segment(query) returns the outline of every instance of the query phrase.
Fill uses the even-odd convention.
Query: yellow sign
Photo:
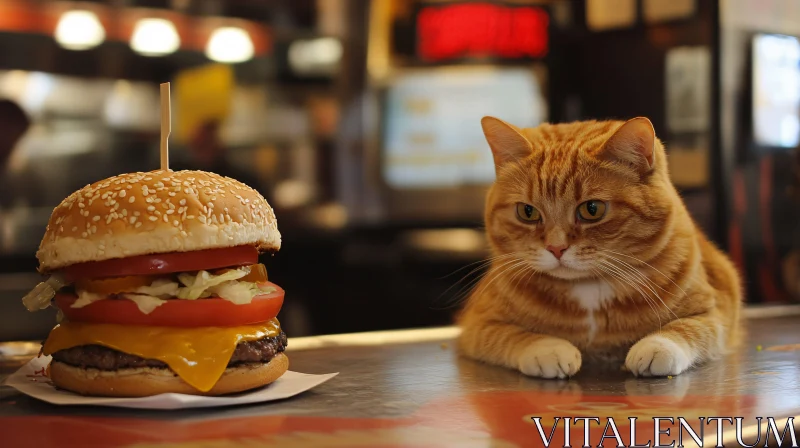
[[[209,121],[223,121],[228,117],[235,80],[232,68],[227,65],[213,64],[183,71],[178,74],[175,79],[175,94],[174,101],[176,112],[176,125],[174,130],[176,139],[184,142],[191,138],[192,133],[200,126]]]

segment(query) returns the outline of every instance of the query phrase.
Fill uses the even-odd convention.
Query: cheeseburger
[[[266,268],[258,262],[259,253],[279,251],[281,239],[273,209],[257,191],[235,180],[204,171],[155,171],[120,175],[94,183],[73,193],[54,209],[38,251],[39,271],[50,276],[22,300],[31,312],[53,305],[59,309],[59,323],[49,334],[42,347],[43,355],[53,355],[48,371],[52,382],[60,388],[91,396],[139,397],[171,392],[201,395],[220,395],[248,390],[274,382],[287,370],[286,337],[276,317],[283,303],[284,290],[268,280]]]

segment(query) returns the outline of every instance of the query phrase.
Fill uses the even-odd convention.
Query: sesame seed
[[[147,210],[151,212],[155,211],[155,207],[152,205],[151,205],[147,207]]]
[[[136,222],[137,218],[138,217],[133,216],[129,218],[129,220],[130,224],[134,224]]]
[[[88,237],[87,231],[86,233],[85,231],[81,233],[81,236],[84,238]]]
[[[156,221],[158,218],[155,216],[149,216],[149,220],[152,221]]]
[[[186,219],[191,220],[192,220],[196,217],[193,215],[188,215],[187,214]]]
[[[174,220],[173,223],[174,226],[178,226],[179,222],[178,220]]]
[[[170,209],[166,211],[166,213],[167,215],[175,213],[174,212],[174,210],[172,209]]]
[[[176,196],[176,193],[172,191],[167,193],[169,194],[168,195],[172,197]]]
[[[134,227],[137,228],[141,226],[142,224],[141,222],[137,222]]]
[[[168,217],[167,215],[163,215],[163,220],[164,222],[168,222]]]
[[[181,199],[179,202],[180,205],[182,206],[186,205],[186,201],[185,199]]]
[[[73,226],[71,230],[73,231],[71,232],[75,232],[79,229],[78,228],[77,226]]]
[[[121,198],[126,196],[126,192],[127,191],[123,190],[119,192],[119,197],[121,197]]]
[[[94,216],[92,219],[92,221],[96,222],[100,220],[101,219],[100,216]]]
[[[128,201],[130,203],[136,202],[135,201],[135,197],[133,196],[131,196]]]
[[[138,211],[134,211],[134,216],[138,216],[137,217],[141,215],[142,214]]]

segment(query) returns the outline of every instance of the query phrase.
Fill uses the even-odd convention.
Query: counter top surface
[[[226,408],[179,411],[148,411],[93,407],[61,407],[40,402],[0,385],[0,435],[11,436],[12,446],[123,446],[190,446],[203,439],[207,446],[250,446],[241,441],[247,440],[258,446],[279,442],[277,446],[389,446],[380,441],[392,440],[391,446],[541,446],[540,435],[532,417],[539,416],[547,436],[556,416],[598,417],[602,426],[592,424],[590,437],[595,447],[609,417],[613,417],[626,444],[629,439],[629,417],[638,417],[642,444],[653,437],[653,417],[683,417],[699,432],[699,417],[743,417],[744,432],[756,430],[757,417],[786,417],[800,415],[800,334],[797,329],[798,316],[747,319],[747,340],[737,353],[672,378],[638,379],[614,366],[587,365],[571,380],[545,380],[529,378],[518,373],[460,358],[454,351],[455,328],[289,339],[291,370],[308,373],[340,372],[335,378],[304,394],[279,402]],[[583,443],[583,423],[571,427],[573,442]],[[705,438],[715,435],[716,425],[705,426]],[[724,422],[726,434],[734,427]],[[0,379],[11,372],[0,370]],[[560,429],[554,438],[564,437]]]

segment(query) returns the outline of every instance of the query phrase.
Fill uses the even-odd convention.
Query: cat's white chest
[[[599,309],[606,301],[611,300],[614,296],[614,292],[608,283],[601,281],[588,281],[574,284],[571,288],[570,294],[572,299],[576,301],[580,307],[587,311],[586,322],[589,328],[589,340],[592,340],[597,330],[597,323],[595,317],[595,311]]]

